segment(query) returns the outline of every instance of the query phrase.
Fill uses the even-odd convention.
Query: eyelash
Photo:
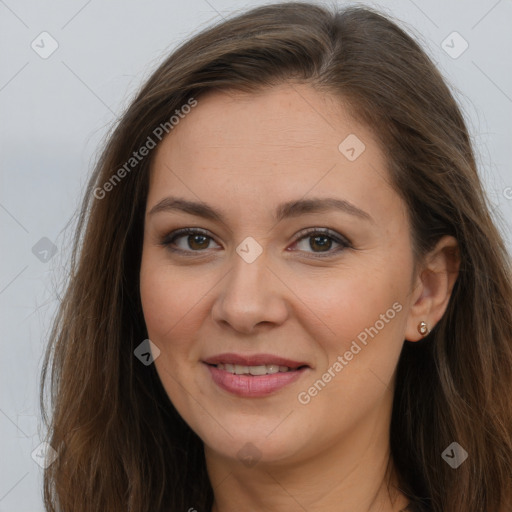
[[[334,250],[330,250],[324,253],[320,252],[312,252],[317,257],[322,258],[331,257],[348,248],[353,248],[352,243],[346,238],[339,235],[327,228],[313,228],[308,230],[303,230],[299,232],[296,239],[293,243],[294,245],[304,239],[311,238],[315,235],[318,236],[323,236],[339,244],[341,247]],[[207,249],[195,251],[179,249],[171,245],[179,238],[186,235],[201,235],[214,240],[206,231],[198,228],[182,228],[166,235],[162,240],[160,244],[172,252],[184,254],[204,252]]]

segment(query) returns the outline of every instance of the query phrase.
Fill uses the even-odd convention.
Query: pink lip
[[[309,366],[308,363],[288,359],[270,354],[264,354],[244,355],[232,353],[223,353],[208,358],[202,361],[211,365],[215,365],[220,363],[225,364],[234,364],[248,366],[270,365],[272,364],[282,366],[286,366],[293,369],[303,366]]]
[[[221,388],[235,395],[242,397],[249,397],[253,398],[266,396],[279,390],[298,379],[303,373],[310,369],[305,367],[299,370],[257,376],[247,375],[237,375],[208,364],[206,365],[214,382]],[[287,364],[282,364],[282,366],[290,366]],[[256,366],[253,362],[250,366]],[[240,363],[229,363],[232,364],[242,364]]]

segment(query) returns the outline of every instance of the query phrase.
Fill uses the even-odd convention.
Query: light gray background
[[[0,227],[1,241],[0,302],[2,326],[0,373],[0,512],[42,511],[41,488],[42,470],[30,456],[41,441],[38,401],[39,375],[45,339],[57,302],[57,286],[62,279],[69,250],[69,231],[62,232],[78,202],[92,164],[106,132],[141,83],[172,48],[185,38],[234,11],[266,3],[258,1],[238,2],[232,0],[144,1],[56,0],[0,0],[0,132],[1,136]],[[403,21],[405,27],[417,36],[454,88],[467,118],[477,150],[482,174],[494,212],[503,219],[501,226],[508,245],[512,249],[512,59],[512,4],[511,0],[447,1],[396,0],[383,3],[367,3]],[[455,30],[470,44],[466,51],[454,60],[443,48],[442,42]],[[58,49],[46,59],[41,58],[30,46],[46,30],[58,43]],[[57,246],[57,254],[47,262],[40,261],[31,248],[44,236]],[[461,49],[460,41],[449,39],[446,44],[453,46],[452,53]]]

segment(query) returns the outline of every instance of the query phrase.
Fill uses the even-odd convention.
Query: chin
[[[277,465],[290,462],[295,458],[300,451],[300,447],[282,443],[283,439],[276,439],[272,441],[261,435],[258,437],[250,437],[246,435],[235,436],[233,438],[218,440],[213,439],[204,443],[206,447],[218,456],[239,462],[242,466],[251,467],[257,464],[273,465]]]

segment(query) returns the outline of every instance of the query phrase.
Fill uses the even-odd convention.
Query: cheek
[[[403,343],[403,334],[405,327],[405,307],[403,301],[407,288],[406,280],[390,271],[387,267],[378,273],[370,272],[375,278],[371,279],[363,272],[358,272],[351,275],[347,273],[340,279],[325,286],[323,294],[310,294],[311,300],[308,304],[328,326],[327,334],[315,336],[315,341],[324,354],[314,379],[309,384],[316,389],[306,387],[302,390],[315,396],[318,388],[322,390],[313,400],[315,404],[311,410],[317,410],[319,415],[339,408],[352,411],[354,415],[364,414],[380,400],[392,378]],[[322,381],[317,385],[318,379]]]
[[[162,351],[170,340],[179,340],[184,338],[175,334],[181,333],[184,328],[190,327],[190,320],[193,316],[193,305],[198,301],[197,293],[193,293],[193,286],[178,272],[163,264],[150,254],[143,255],[140,277],[140,286],[141,300],[145,322],[150,339],[156,343]]]
[[[389,262],[386,269],[379,265],[351,270],[345,269],[337,275],[330,273],[316,276],[314,280],[295,280],[294,292],[308,308],[308,317],[319,319],[316,323],[319,327],[317,334],[318,341],[332,348],[341,350],[361,332],[377,323],[377,327],[382,329],[384,323],[388,332],[392,323],[401,316],[397,310],[404,309],[402,302],[407,290],[407,283],[403,276],[389,268]]]
[[[171,312],[175,312],[175,304],[168,301],[172,301],[172,295],[164,284],[163,280],[158,277],[162,275],[157,268],[151,264],[150,258],[145,257],[142,262],[140,278],[140,288],[141,300],[145,322],[147,327],[150,338],[156,334],[172,328]]]
[[[317,368],[321,380],[329,383],[322,392],[323,397],[317,399],[317,405],[320,409],[326,404],[342,403],[351,410],[366,410],[364,405],[376,404],[392,378],[403,344],[405,325],[405,307],[403,300],[407,290],[406,281],[388,270],[372,274],[376,279],[370,279],[362,273],[346,277],[331,287],[325,305],[327,313],[325,322],[334,333],[317,340],[325,353],[324,363]]]
[[[170,399],[178,410],[187,410],[190,406],[185,398],[188,393],[183,393],[183,385],[190,386],[190,376],[185,370],[188,366],[187,362],[195,357],[191,350],[195,346],[191,341],[195,338],[200,327],[197,320],[198,302],[200,298],[193,285],[179,270],[173,269],[158,259],[157,255],[143,255],[140,277],[140,289],[143,312],[149,339],[160,349],[160,354],[154,363],[163,386]]]

